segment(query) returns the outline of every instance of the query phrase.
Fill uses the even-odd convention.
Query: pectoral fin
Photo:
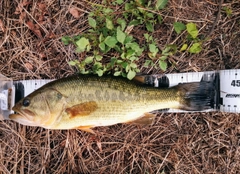
[[[75,105],[71,107],[65,109],[67,110],[64,110],[68,113],[70,118],[77,116],[87,116],[93,112],[98,108],[97,103],[93,101],[89,101],[91,102],[86,102]]]
[[[143,113],[145,114],[141,117],[135,120],[128,122],[126,123],[131,124],[137,124],[144,125],[148,125],[152,124],[153,121],[156,116],[156,114],[148,113]]]
[[[75,129],[77,129],[87,132],[94,134],[96,133],[90,128],[93,128],[93,126],[80,126]]]

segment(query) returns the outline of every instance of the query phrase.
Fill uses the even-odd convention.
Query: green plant
[[[88,23],[91,28],[81,35],[73,37],[65,36],[61,38],[64,45],[72,43],[76,46],[76,52],[79,53],[85,52],[88,56],[82,61],[74,60],[69,62],[70,65],[77,66],[81,73],[92,73],[97,74],[100,76],[108,72],[113,71],[114,76],[118,76],[120,75],[131,79],[140,71],[137,63],[144,50],[145,51],[149,51],[149,58],[145,62],[151,62],[147,65],[151,67],[154,63],[153,61],[161,62],[157,65],[163,70],[166,70],[167,66],[166,58],[158,55],[159,51],[155,41],[152,38],[151,34],[147,33],[145,35],[147,46],[138,44],[137,40],[130,34],[129,30],[135,26],[140,25],[146,27],[146,30],[150,33],[154,31],[154,24],[161,22],[161,16],[153,12],[156,10],[162,9],[167,5],[167,0],[158,0],[155,5],[150,1],[146,3],[144,0],[138,0],[134,1],[132,0],[124,4],[124,10],[121,15],[116,15],[113,9],[105,5],[91,4],[94,6],[95,10],[89,13],[88,18]],[[111,3],[114,5],[123,5],[123,0],[117,0]]]
[[[166,6],[167,2],[167,0],[164,0],[162,3],[162,0],[158,0],[154,7],[151,1],[137,0],[139,1],[131,1],[127,3],[125,3],[125,11],[127,12],[122,15],[126,18],[124,19],[128,19],[130,15],[132,16],[132,20],[130,21],[129,25],[135,25],[133,26],[140,25],[145,25],[147,31],[152,32],[154,31],[154,26],[156,23],[160,23],[162,22],[162,18],[160,15],[156,15],[152,12],[154,12],[154,10],[162,9]]]
[[[230,7],[224,6],[226,7],[223,7],[224,12],[226,13],[227,17],[230,17],[232,14],[232,9]]]
[[[180,51],[186,51],[186,50],[191,53],[199,53],[202,49],[202,42],[199,38],[198,36],[199,32],[197,28],[196,24],[192,23],[187,23],[186,25],[180,22],[175,22],[173,25],[176,33],[179,34],[183,31],[186,30],[188,34],[186,38],[187,42],[183,43],[182,48],[181,46]]]
[[[160,51],[157,46],[155,41],[154,40],[152,36],[146,33],[144,36],[148,44],[149,50],[148,54],[149,58],[151,58],[150,60],[146,60],[145,64],[143,65],[146,67],[150,66],[154,66],[156,68],[160,68],[164,71],[166,71],[167,67],[167,63],[166,61],[168,57],[176,53],[177,49],[177,46],[173,44],[167,45],[160,53]],[[156,65],[154,62],[154,61],[158,62]]]

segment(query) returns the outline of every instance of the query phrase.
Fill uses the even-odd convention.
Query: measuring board
[[[173,74],[155,75],[144,75],[144,82],[148,85],[153,86],[157,88],[170,87],[177,85],[180,83],[185,83],[198,82],[205,81],[210,83],[214,83],[214,99],[213,103],[212,108],[201,112],[217,111],[237,113],[240,113],[240,69],[232,69],[230,70],[209,71],[203,72],[177,73]],[[0,74],[0,119],[8,119],[9,114],[14,113],[11,109],[15,103],[21,99],[52,80],[28,80],[12,81],[11,79],[7,78]],[[188,111],[178,110],[174,109],[168,109],[163,112],[190,112]]]

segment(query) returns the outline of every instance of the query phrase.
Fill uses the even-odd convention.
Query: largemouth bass
[[[213,88],[212,83],[204,82],[185,83],[169,88],[164,88],[162,89],[144,85],[121,77],[105,76],[101,77],[85,75],[75,75],[75,76],[64,78],[48,83],[19,101],[12,109],[17,113],[10,115],[10,120],[11,119],[24,125],[34,126],[38,126],[49,129],[79,129],[94,133],[91,128],[98,126],[107,126],[119,123],[128,123],[151,124],[155,116],[151,111],[168,108],[173,108],[191,111],[198,111],[208,109],[211,107],[212,97],[212,92]]]

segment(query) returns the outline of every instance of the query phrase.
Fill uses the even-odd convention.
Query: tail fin
[[[191,111],[198,111],[214,108],[215,92],[214,82],[212,81],[204,81],[200,82],[195,82],[191,83],[179,84],[177,87],[181,94],[181,98],[180,101],[181,105],[179,109]]]

